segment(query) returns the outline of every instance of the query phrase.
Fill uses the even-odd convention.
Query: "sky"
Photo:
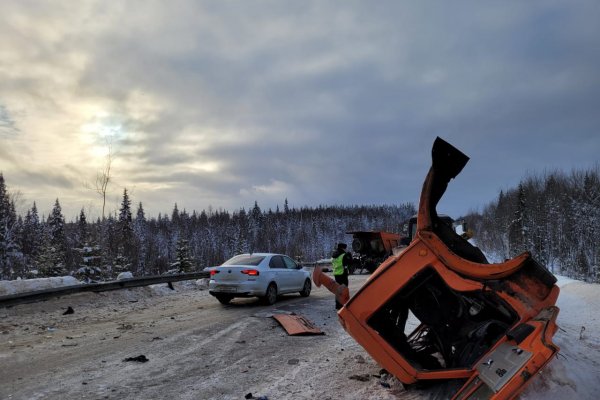
[[[460,175],[452,181],[437,210],[455,217],[480,209],[529,174],[590,168],[600,161],[600,3],[595,0],[471,2],[461,1],[200,1],[40,1],[2,0],[0,8],[0,169],[22,215],[36,202],[39,212],[47,215],[58,197],[67,220],[74,220],[82,208],[90,218],[102,215],[102,198],[96,190],[96,179],[111,159],[106,213],[117,211],[125,187],[135,208],[141,201],[147,215],[170,214],[176,202],[179,210],[250,209],[256,201],[262,209],[301,206],[417,203],[425,176],[431,164],[431,145],[438,135],[472,158]]]

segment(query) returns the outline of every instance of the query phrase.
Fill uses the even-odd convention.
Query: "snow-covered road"
[[[95,294],[87,293],[0,310],[0,399],[78,399],[82,398],[133,399],[242,399],[248,393],[273,399],[430,399],[431,390],[405,390],[399,382],[386,375],[380,376],[380,368],[341,327],[334,312],[332,295],[321,288],[315,289],[308,299],[289,294],[273,306],[264,306],[252,299],[235,300],[232,305],[224,307],[192,282],[175,284],[176,292],[163,286],[140,288]],[[562,351],[532,382],[520,398],[529,400],[574,399],[595,399],[600,386],[600,345],[599,334],[600,286],[561,279],[559,330],[554,339]],[[270,316],[275,312],[294,312],[304,315],[326,333],[322,336],[289,337]],[[351,292],[355,291],[367,278],[363,276],[351,276]],[[144,363],[122,361],[141,354],[150,360]],[[75,313],[62,315],[71,306]]]

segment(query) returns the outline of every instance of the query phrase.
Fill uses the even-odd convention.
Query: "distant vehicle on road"
[[[275,303],[278,296],[282,294],[298,292],[301,296],[306,297],[310,295],[312,286],[309,272],[290,257],[282,254],[264,253],[253,253],[236,255],[219,266],[210,268],[209,293],[215,297],[221,304],[228,304],[234,297],[259,297],[266,303],[270,305]]]
[[[402,236],[395,233],[380,231],[351,231],[345,233],[353,235],[352,250],[355,252],[352,266],[350,268],[350,273],[362,273],[364,269],[371,273],[386,259],[393,253],[393,249],[401,244]]]

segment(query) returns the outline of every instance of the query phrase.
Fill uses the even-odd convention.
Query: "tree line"
[[[577,279],[600,283],[600,166],[596,166],[587,170],[574,171],[569,174],[557,171],[543,174],[532,175],[521,180],[517,187],[501,192],[496,200],[485,206],[481,213],[472,213],[466,219],[475,232],[477,245],[487,254],[497,262],[515,256],[524,251],[530,251],[537,260],[554,272]]]
[[[83,209],[74,221],[66,222],[58,198],[48,218],[40,217],[35,201],[23,217],[16,214],[14,201],[7,191],[3,176],[0,172],[0,279],[8,279],[72,275],[84,281],[95,281],[115,278],[121,272],[130,271],[136,276],[161,274],[169,272],[191,272],[219,264],[236,254],[248,252],[271,252],[287,254],[304,262],[314,261],[329,256],[337,242],[352,240],[345,232],[353,230],[381,230],[399,232],[403,223],[416,212],[413,204],[370,206],[327,206],[290,208],[286,198],[282,208],[264,210],[255,202],[253,207],[232,212],[223,210],[193,211],[179,210],[176,203],[170,214],[160,214],[156,217],[147,216],[140,201],[134,208],[126,188],[118,212],[90,222]]]
[[[119,211],[90,222],[82,209],[75,221],[66,222],[58,198],[48,217],[39,216],[35,201],[24,216],[16,215],[14,199],[7,190],[2,173],[0,173],[0,279],[28,278],[71,274],[83,280],[113,279],[119,272],[130,271],[136,276],[201,270],[205,267],[217,265],[236,254],[246,252],[274,252],[287,254],[303,261],[312,261],[329,256],[336,242],[351,240],[345,232],[353,230],[380,230],[400,232],[402,224],[416,212],[413,204],[374,206],[329,206],[290,208],[286,199],[282,208],[262,210],[256,202],[253,207],[232,212],[222,210],[180,211],[176,203],[170,214],[160,214],[156,217],[147,217],[142,203],[138,202],[134,212],[128,193],[125,188]],[[600,166],[591,169],[566,173],[558,171],[525,177],[517,187],[500,192],[498,198],[486,205],[481,212],[473,212],[463,217],[474,232],[477,244],[494,263],[510,258],[529,250],[537,260],[554,272],[581,280],[600,283]]]

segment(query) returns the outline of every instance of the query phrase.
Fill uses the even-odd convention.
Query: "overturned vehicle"
[[[452,390],[448,397],[455,399],[511,399],[516,397],[530,380],[560,350],[551,340],[557,329],[556,320],[558,309],[555,305],[559,292],[555,277],[526,252],[503,263],[490,264],[483,254],[438,217],[436,207],[451,180],[457,176],[469,160],[463,153],[438,137],[432,148],[433,163],[423,185],[419,207],[416,233],[406,250],[385,260],[357,293],[350,297],[347,288],[340,286],[316,269],[313,276],[316,285],[325,284],[345,305],[337,314],[345,330],[383,367],[407,385],[425,381],[444,380]]]

